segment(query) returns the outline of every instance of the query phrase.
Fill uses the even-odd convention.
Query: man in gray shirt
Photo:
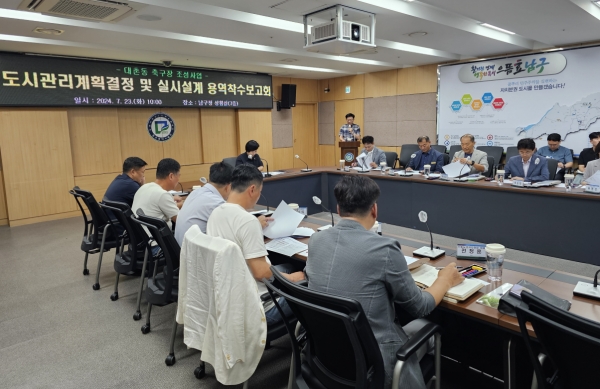
[[[178,215],[175,230],[175,238],[181,246],[185,234],[192,225],[198,225],[201,231],[206,234],[207,221],[214,209],[226,201],[231,190],[231,184],[233,168],[222,162],[212,164],[210,169],[209,182],[199,189],[193,190],[184,203]]]
[[[439,272],[438,278],[431,287],[423,291],[417,287],[409,271],[399,243],[394,239],[377,235],[369,230],[376,221],[378,212],[377,201],[381,190],[371,178],[355,175],[344,175],[334,188],[338,213],[342,219],[335,227],[314,234],[309,241],[306,271],[310,289],[355,299],[360,303],[368,319],[383,356],[385,371],[385,388],[390,389],[397,350],[424,325],[420,319],[401,327],[394,323],[395,316],[394,302],[406,312],[416,318],[426,316],[440,303],[447,290],[463,281],[453,262]],[[426,388],[418,363],[428,350],[426,344],[405,365],[400,382],[401,388]]]

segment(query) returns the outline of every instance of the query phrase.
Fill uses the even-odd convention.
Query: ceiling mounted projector
[[[304,47],[307,51],[334,54],[349,54],[373,51],[375,47],[375,14],[341,5],[335,5],[304,15]]]

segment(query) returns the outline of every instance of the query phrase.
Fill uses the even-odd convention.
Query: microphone
[[[420,211],[418,215],[419,219],[422,223],[425,223],[430,234],[430,246],[424,246],[419,249],[414,251],[413,254],[415,254],[431,258],[436,258],[444,254],[446,252],[438,248],[434,249],[433,246],[433,239],[431,230],[428,225],[427,221],[428,217],[427,213],[424,211]]]
[[[267,214],[270,210],[267,198],[261,193],[261,197],[264,199],[267,206]]]
[[[408,164],[405,166],[404,167],[404,172],[403,176],[412,176],[408,174],[407,173],[406,169],[410,166],[414,158],[416,157],[416,153],[412,153],[410,157],[411,157]]]
[[[462,174],[463,169],[467,166],[470,166],[467,164],[465,164],[461,169],[459,172],[459,174],[458,178],[460,178]],[[467,156],[467,160],[470,161],[471,159],[470,155],[468,158]]]
[[[204,177],[200,177],[199,181],[203,184],[203,185],[208,183],[207,179]]]
[[[273,176],[269,173],[269,169],[268,162],[266,159],[262,158],[261,159],[261,160],[266,162],[266,165],[267,171],[265,175],[264,173],[264,177],[271,177]]]
[[[323,205],[321,200],[319,197],[315,196],[312,197],[314,203],[318,205],[321,205],[322,209],[326,210],[325,211],[330,213],[332,222],[331,226],[333,227],[335,224],[334,225],[334,220],[333,213]]]
[[[308,164],[304,161],[301,159],[300,159],[299,155],[295,155],[295,158],[300,160],[301,161],[306,164],[306,169],[301,169],[301,172],[310,172],[313,170],[308,168]]]

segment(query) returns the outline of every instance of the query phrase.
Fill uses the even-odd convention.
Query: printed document
[[[286,202],[283,199],[271,217],[275,220],[269,222],[269,225],[263,230],[263,234],[267,237],[273,239],[292,236],[304,217],[304,215],[294,210],[288,206]]]
[[[459,177],[461,175],[470,173],[470,168],[464,164],[463,164],[458,161],[457,162],[451,163],[442,167],[447,176],[451,178]]]

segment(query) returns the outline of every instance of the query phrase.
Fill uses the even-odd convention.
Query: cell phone
[[[517,284],[516,284],[510,289],[509,293],[513,296],[519,299],[521,299],[521,292],[524,290],[530,293],[532,293],[532,291],[530,289],[526,288],[521,285]]]

